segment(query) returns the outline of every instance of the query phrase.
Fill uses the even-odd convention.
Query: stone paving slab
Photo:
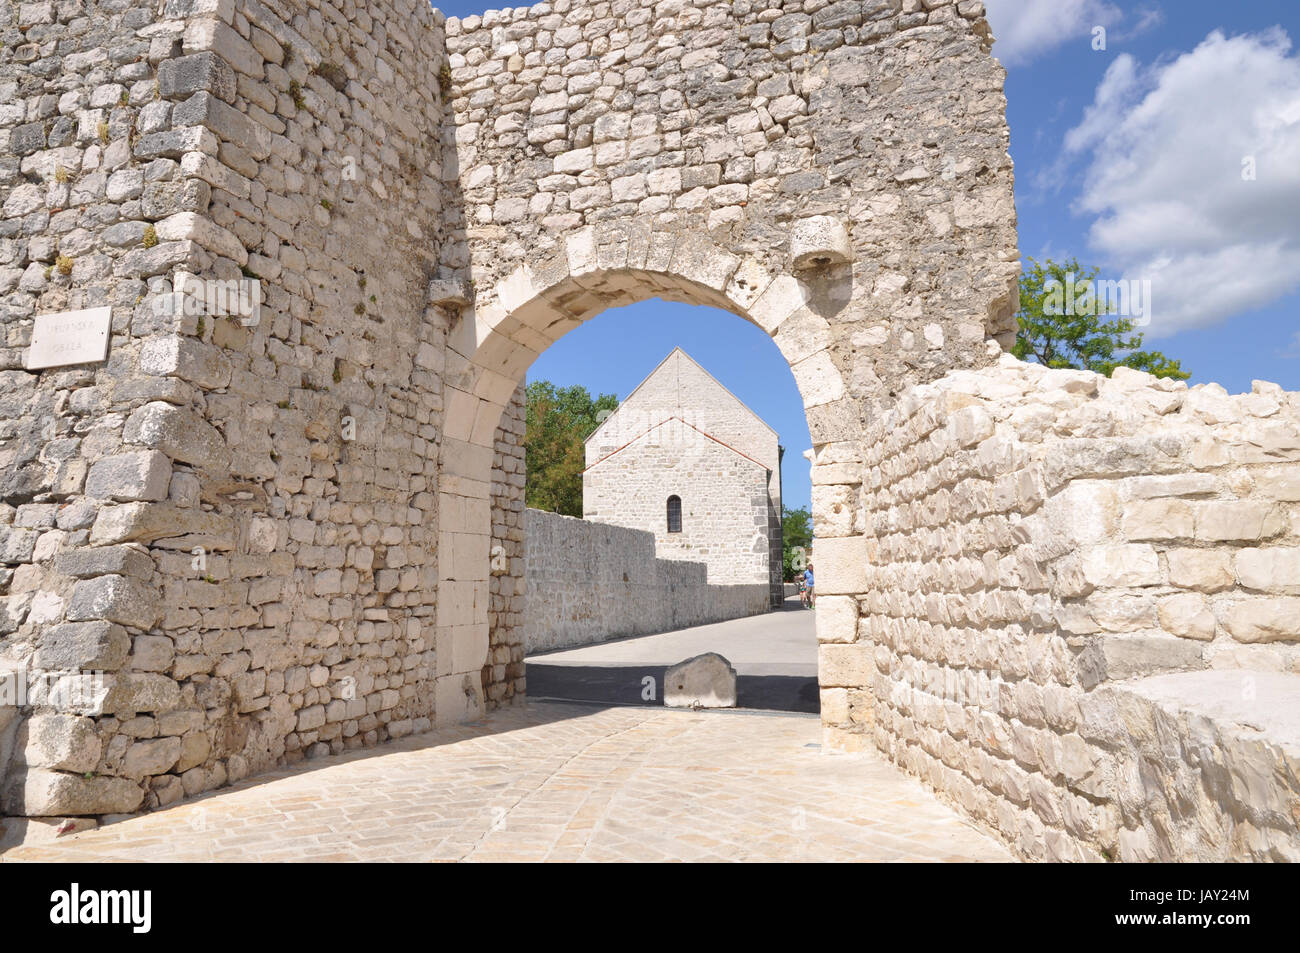
[[[534,702],[492,714],[485,722],[401,739],[382,748],[309,761],[158,812],[0,854],[0,862],[77,861],[1010,861],[1010,854],[876,754],[825,752],[819,748],[820,722],[813,716],[748,712],[691,712]]]

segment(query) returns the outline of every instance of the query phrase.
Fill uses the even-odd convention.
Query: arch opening
[[[440,455],[439,512],[455,515],[440,534],[436,711],[441,723],[477,718],[487,707],[503,654],[492,644],[493,558],[503,556],[492,537],[492,473],[499,427],[528,370],[547,348],[584,322],[610,309],[653,299],[715,307],[752,322],[773,340],[789,368],[801,397],[815,454],[827,454],[839,465],[829,476],[842,502],[857,498],[856,474],[858,414],[832,353],[833,329],[822,311],[839,308],[852,293],[852,269],[832,267],[811,280],[772,274],[761,264],[697,242],[689,243],[689,254],[629,260],[576,262],[571,238],[565,259],[524,264],[487,291],[454,322],[448,341],[444,430]],[[821,525],[814,509],[814,530],[821,546],[840,543],[863,548],[850,519]],[[506,670],[520,660],[507,657]]]

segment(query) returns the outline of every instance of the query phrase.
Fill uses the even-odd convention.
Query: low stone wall
[[[703,563],[656,558],[653,533],[591,522],[528,508],[525,512],[525,645],[528,653],[591,644],[627,636],[650,634],[766,612],[770,606],[768,584],[710,585]]]
[[[1266,384],[1234,398],[1215,385],[1193,387],[1122,369],[1112,377],[1026,365],[1007,357],[989,371],[959,372],[908,393],[868,434],[862,499],[866,524],[860,561],[819,545],[819,576],[835,586],[819,600],[822,706],[829,742],[849,747],[870,741],[1029,857],[1057,859],[1215,858],[1230,843],[1238,856],[1300,855],[1293,814],[1299,804],[1294,776],[1273,779],[1282,794],[1264,796],[1255,780],[1282,762],[1266,729],[1256,734],[1275,749],[1250,763],[1216,740],[1234,736],[1234,722],[1183,714],[1171,681],[1159,699],[1144,698],[1129,680],[1209,669],[1278,673],[1270,692],[1241,702],[1266,727],[1284,698],[1300,699],[1300,396]],[[1252,837],[1228,833],[1237,819],[1261,814],[1247,803],[1289,798],[1290,823]],[[1188,807],[1160,808],[1188,783],[1198,790],[1195,809],[1216,819],[1195,837],[1177,828]],[[814,515],[844,502],[821,487],[814,469]]]

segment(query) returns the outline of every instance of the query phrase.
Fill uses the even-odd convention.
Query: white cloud
[[[1234,38],[1212,32],[1195,50],[1145,68],[1130,56],[1120,55],[1106,73],[1080,123],[1065,136],[1065,153],[1088,164],[1076,209],[1096,216],[1089,239],[1108,269],[1118,269],[1124,277],[1152,279],[1154,315],[1149,335],[1162,336],[1187,328],[1201,327],[1267,304],[1300,287],[1300,58],[1291,53],[1291,41],[1280,28]],[[1243,162],[1253,160],[1256,179],[1243,177]]]
[[[1068,42],[1089,34],[1098,26],[1110,28],[1122,19],[1123,13],[1110,0],[985,0],[987,16],[995,37],[994,54],[1007,66],[1023,64]],[[1149,14],[1144,12],[1142,26],[1146,25]]]

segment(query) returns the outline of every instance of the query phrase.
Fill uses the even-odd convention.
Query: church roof
[[[624,405],[631,401],[636,394],[660,373],[674,356],[679,355],[688,361],[724,392],[740,407],[758,423],[776,438],[777,432],[706,369],[679,346],[676,346],[620,403],[619,407],[586,438],[585,443],[589,444],[594,441],[616,416]],[[729,445],[697,427],[692,428],[732,450]],[[740,454],[748,459],[753,459],[744,454]]]
[[[641,440],[655,430],[675,420],[688,427],[722,447],[765,471],[770,470],[767,466],[723,441],[677,416],[672,416],[658,422],[622,445],[611,451],[584,468],[584,473],[590,470]]]

